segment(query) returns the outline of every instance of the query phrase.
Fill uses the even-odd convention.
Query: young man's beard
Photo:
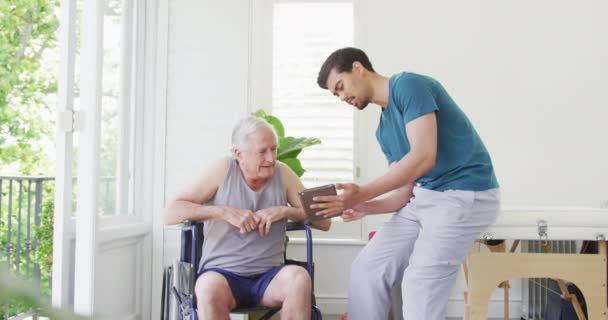
[[[368,100],[364,100],[366,101],[362,101],[361,106],[357,105],[356,108],[360,110],[363,110],[368,106],[369,102]]]

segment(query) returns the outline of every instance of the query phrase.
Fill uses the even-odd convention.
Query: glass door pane
[[[134,20],[132,16],[133,1],[111,0],[105,0],[103,16],[103,67],[101,119],[99,212],[101,216],[128,214],[129,186],[131,177],[130,170],[131,148],[131,115],[132,111],[131,102],[132,74],[131,70],[132,36],[134,29],[130,22]]]

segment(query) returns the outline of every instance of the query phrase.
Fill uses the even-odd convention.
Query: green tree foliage
[[[0,306],[11,304],[15,301],[19,301],[24,305],[30,306],[41,315],[49,317],[52,319],[73,320],[79,320],[92,319],[87,317],[79,316],[63,310],[59,310],[51,307],[46,298],[39,295],[33,287],[32,289],[29,285],[13,275],[7,274],[5,271],[7,267],[0,262]]]
[[[56,34],[59,24],[58,15],[59,0],[0,0],[0,175],[50,175],[53,169],[51,163],[54,121],[55,102],[54,100],[57,89],[57,71]],[[18,188],[15,184],[11,200],[14,206],[12,214],[8,215],[9,192],[6,180],[1,191],[3,203],[0,213],[0,248],[5,255],[8,247],[12,248],[10,258],[3,255],[0,264],[10,259],[11,263],[11,273],[15,274],[17,257],[20,261],[19,275],[26,279],[26,274],[33,275],[34,263],[27,264],[27,252],[25,244],[29,231],[27,225],[34,226],[34,219],[32,215],[28,221],[24,213],[20,220],[16,209],[19,203]],[[42,293],[49,294],[47,273],[41,279]],[[43,249],[47,249],[52,241],[52,237],[39,239]],[[38,259],[47,260],[52,250],[38,253]],[[9,218],[12,226],[10,245],[7,236]],[[23,305],[33,305],[22,300],[17,305],[23,311]],[[52,196],[52,191],[45,189],[43,194]],[[14,305],[9,308],[9,315],[14,312]],[[49,268],[44,260],[42,268]],[[22,201],[28,201],[26,196]]]
[[[44,150],[44,143],[52,142],[53,116],[54,106],[50,98],[57,90],[56,70],[51,69],[55,63],[44,63],[45,53],[56,46],[56,33],[59,23],[56,13],[60,0],[1,0],[0,5],[0,165],[3,169],[10,168],[21,175],[48,174],[50,169],[48,154]]]
[[[40,217],[40,226],[34,229],[35,239],[41,239],[36,252],[35,261],[39,264],[43,275],[50,275],[52,271],[53,247],[52,248],[53,230],[54,197],[52,193],[53,189],[48,186],[45,190],[45,197],[42,205]]]
[[[0,216],[0,265],[6,273],[7,269],[11,275],[18,275],[23,282],[36,287],[41,295],[50,297],[50,274],[52,265],[53,195],[54,183],[48,180],[42,181],[12,180],[12,185],[5,179],[2,185],[2,200]],[[14,315],[25,310],[29,310],[32,306],[24,301],[17,301],[8,305],[9,315]],[[40,206],[41,212],[40,216],[41,222],[40,226],[36,227],[35,212],[38,206],[36,192],[40,188],[42,202]],[[40,282],[35,282],[36,268],[36,263],[40,265]]]

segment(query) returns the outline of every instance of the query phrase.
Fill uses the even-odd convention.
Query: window
[[[106,0],[103,15],[103,64],[101,122],[99,211],[102,216],[132,214],[132,196],[133,142],[134,137],[133,126],[133,111],[134,52],[132,44],[135,38],[135,23],[136,19],[134,1],[114,0]]]
[[[311,137],[316,137],[322,140],[322,145],[304,149],[299,157],[306,171],[302,178],[305,186],[312,187],[330,183],[353,181],[353,109],[320,89],[316,82],[318,70],[329,54],[338,48],[353,45],[353,7],[351,3],[276,3],[273,9],[272,44],[272,113],[282,120],[289,135]],[[320,23],[310,23],[316,20]]]
[[[141,1],[104,0],[102,8],[103,36],[100,49],[102,58],[101,83],[101,117],[100,126],[98,212],[103,217],[133,214],[133,200],[134,187],[133,183],[135,132],[135,89],[137,59],[135,43],[141,40],[137,38],[138,24],[142,23],[137,11],[143,9]],[[77,0],[76,5],[76,36],[74,96],[74,110],[82,110],[80,93],[81,77],[81,44],[83,35],[88,34],[83,28],[83,0]],[[78,151],[80,143],[78,131],[74,135],[74,153],[72,157],[72,164],[74,179],[74,196],[79,193],[78,174]],[[73,209],[75,213],[78,204],[75,196]]]
[[[299,157],[305,170],[302,180],[306,187],[310,187],[339,182],[352,182],[356,177],[354,142],[355,121],[353,108],[338,99],[319,87],[316,82],[319,69],[329,54],[339,48],[354,45],[354,10],[352,1],[330,2],[306,1],[263,0],[253,2],[252,13],[253,20],[251,50],[250,109],[255,110],[261,107],[280,118],[285,127],[286,135],[319,138],[323,144],[304,149]],[[335,218],[330,232],[317,232],[314,238],[361,240],[362,225],[360,221],[345,223],[339,218]]]

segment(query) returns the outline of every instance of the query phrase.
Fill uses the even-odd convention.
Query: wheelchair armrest
[[[312,236],[310,228],[307,224],[300,222],[296,222],[291,221],[287,222],[286,231],[304,231],[306,235],[306,268],[310,275],[311,275],[311,279],[314,279],[313,258],[313,247]]]
[[[198,226],[199,228],[203,226],[205,224],[202,222],[196,222],[189,220],[184,220],[184,221],[179,224],[177,224],[181,227],[182,231],[184,229],[188,229],[188,230],[193,226]]]
[[[185,220],[179,224],[178,225],[182,231],[187,231],[191,230],[192,226],[194,223],[190,220]]]
[[[188,220],[186,220],[181,223],[181,240],[180,261],[192,263],[193,265],[197,266],[200,258],[200,243],[201,245],[203,236],[201,231],[204,223],[198,223]]]
[[[309,226],[302,222],[290,221],[288,221],[286,226],[287,230],[287,231],[304,230]]]

